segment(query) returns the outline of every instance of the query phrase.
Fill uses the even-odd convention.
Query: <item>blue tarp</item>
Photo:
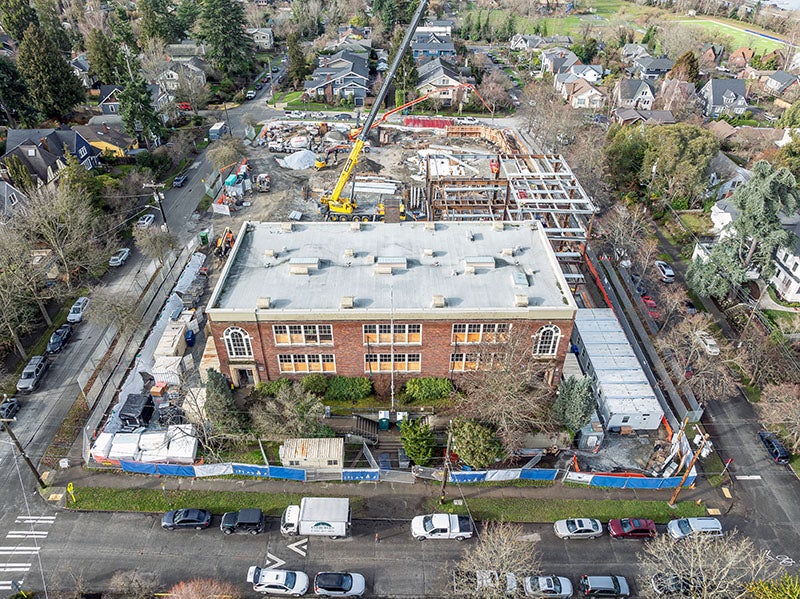
[[[484,482],[486,478],[486,474],[485,470],[480,472],[455,472],[451,473],[449,480],[452,482],[467,483],[478,482]]]
[[[668,489],[669,485],[665,485],[665,479],[655,478],[640,478],[632,477],[628,479],[627,489],[658,489],[666,486]]]
[[[190,466],[173,464],[157,464],[156,469],[157,473],[161,475],[173,476],[194,477],[195,475],[194,467]]]
[[[155,464],[147,463],[123,461],[119,461],[123,471],[144,474],[156,474],[157,472]]]
[[[269,469],[269,478],[275,478],[302,481],[306,481],[306,474],[305,470],[300,469],[271,466]]]
[[[380,480],[380,475],[378,470],[342,470],[342,480],[347,481],[352,481],[367,480],[376,481]]]
[[[265,478],[270,477],[272,468],[268,466],[258,466],[243,464],[232,464],[233,472],[235,474],[249,476],[255,476]]]
[[[519,478],[526,480],[554,480],[558,473],[558,469],[541,469],[529,468],[521,470]]]
[[[613,488],[625,488],[625,487],[629,477],[621,477],[609,476],[595,475],[590,482],[590,486]]]

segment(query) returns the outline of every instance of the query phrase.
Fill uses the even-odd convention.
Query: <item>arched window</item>
[[[534,343],[533,352],[535,356],[554,356],[556,353],[561,334],[560,329],[555,325],[546,325],[541,327],[534,337]]]
[[[249,335],[245,330],[238,327],[231,327],[226,329],[223,336],[228,354],[230,358],[252,358],[253,356],[251,341]]]

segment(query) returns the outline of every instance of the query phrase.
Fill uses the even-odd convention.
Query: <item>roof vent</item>
[[[344,257],[352,258],[355,254],[354,250],[351,248],[346,248],[343,253]]]
[[[27,151],[27,155],[30,157],[34,157],[36,154],[36,150],[32,148],[29,148]]]
[[[523,294],[514,294],[514,307],[528,307],[529,303],[529,299],[527,295]]]
[[[355,221],[350,223],[350,230],[353,231],[360,231],[361,229],[361,222],[359,221]]]
[[[276,253],[274,249],[270,248],[264,250],[264,257],[267,258],[274,258],[276,257]]]
[[[527,287],[529,286],[529,282],[526,274],[522,272],[517,271],[512,273],[512,278],[514,286],[522,286]]]
[[[493,221],[492,224],[492,229],[495,231],[504,231],[505,226],[503,221]]]
[[[304,257],[294,257],[289,260],[290,266],[295,267],[303,267],[307,269],[320,269],[320,262],[318,258]]]
[[[466,267],[476,269],[480,268],[483,269],[495,269],[495,261],[494,257],[490,256],[472,256],[470,257],[465,257],[464,262]]]
[[[292,232],[293,230],[293,223],[289,222],[282,222],[281,225],[281,231],[284,232]]]
[[[271,297],[259,297],[257,300],[257,309],[261,310],[265,310],[270,309],[271,301]]]
[[[424,227],[425,231],[435,231],[436,229],[436,223],[434,222],[425,222]]]
[[[464,273],[467,274],[475,274],[475,267],[469,265],[465,267]]]
[[[294,266],[290,266],[289,270],[290,274],[297,275],[309,275],[309,270],[308,266],[296,265]]]
[[[406,258],[397,256],[392,257],[386,256],[388,257],[379,257],[375,260],[379,266],[389,266],[393,268],[401,269],[405,270],[408,267]]]
[[[424,248],[422,251],[423,256],[432,257],[434,256],[434,252],[433,249],[429,248]]]
[[[384,265],[376,264],[374,267],[374,274],[387,274],[391,275],[393,272],[393,267],[390,265]]]
[[[354,308],[355,303],[354,296],[342,296],[340,303],[340,307],[343,309],[350,309]]]
[[[466,233],[466,239],[469,241],[474,241],[474,236],[471,230],[467,230]]]
[[[444,295],[433,295],[432,300],[431,307],[436,308],[442,308],[446,307],[446,301]]]
[[[514,255],[514,249],[512,248],[504,248],[500,251],[502,256],[513,257]]]

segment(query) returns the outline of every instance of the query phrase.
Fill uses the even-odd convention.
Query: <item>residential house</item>
[[[332,102],[338,99],[351,99],[355,106],[362,106],[368,92],[369,72],[367,61],[363,56],[344,51],[328,56],[322,54],[319,58],[319,66],[313,71],[312,79],[304,82],[305,93],[317,99]]]
[[[748,181],[752,177],[752,172],[738,165],[722,151],[718,151],[709,164],[708,171],[708,177],[707,196],[715,198],[715,203],[712,207],[710,213],[711,220],[713,224],[712,233],[718,236],[740,214],[730,201],[730,197],[737,188]]]
[[[545,44],[550,45],[571,46],[574,44],[574,40],[571,36],[559,35],[552,36],[544,37]]]
[[[73,126],[73,129],[85,139],[94,147],[104,154],[119,158],[124,157],[139,147],[137,139],[126,134],[120,130],[105,123],[99,126],[89,125],[79,125]]]
[[[655,97],[655,89],[653,84],[649,81],[640,79],[622,78],[615,83],[613,94],[614,102],[614,106],[619,107],[637,110],[651,110]]]
[[[333,42],[326,45],[326,49],[334,53],[343,51],[361,56],[368,61],[372,48],[370,39],[363,39],[359,40],[351,38],[342,40]]]
[[[202,87],[206,84],[206,75],[203,69],[198,66],[192,61],[198,57],[191,57],[193,59],[185,62],[179,62],[169,61],[164,63],[163,69],[156,79],[157,82],[165,92],[175,92],[181,85],[182,81],[190,81]]]
[[[274,44],[274,37],[272,28],[266,27],[262,27],[258,28],[247,28],[246,33],[252,38],[255,48],[259,50],[268,50],[273,48]]]
[[[371,27],[358,27],[351,25],[347,25],[345,26],[339,26],[337,30],[339,41],[343,41],[348,39],[365,40],[371,38]]]
[[[377,59],[376,71],[381,72],[385,72],[389,67],[389,55],[387,50],[383,49],[377,49],[376,52],[376,61]]]
[[[155,111],[161,115],[162,121],[166,123],[169,117],[165,114],[165,110],[174,99],[174,97],[167,91],[157,84],[151,84],[147,86],[147,88],[151,95],[151,104]]]
[[[94,87],[96,83],[96,79],[90,74],[90,68],[87,57],[82,54],[77,56],[70,61],[70,66],[76,77],[80,80],[83,87],[87,89],[90,89]]]
[[[728,69],[735,72],[743,69],[747,66],[754,55],[754,51],[750,48],[741,47],[731,53],[727,61],[727,65]]]
[[[782,70],[777,70],[768,77],[764,85],[764,89],[769,93],[776,96],[781,96],[793,91],[796,92],[798,88],[798,76]]]
[[[778,294],[783,300],[791,302],[800,302],[800,215],[795,214],[790,217],[781,218],[782,226],[793,234],[794,244],[789,250],[782,248],[776,252],[773,262],[776,271],[770,281]]]
[[[98,152],[78,133],[74,129],[66,128],[56,129],[52,128],[34,129],[8,129],[7,134],[7,148],[12,148],[24,144],[34,144],[59,158],[65,163],[67,154],[74,156],[85,169],[90,170],[98,165]]]
[[[640,123],[651,125],[660,125],[675,124],[676,120],[672,112],[668,110],[639,110],[619,107],[612,110],[612,119],[614,122],[625,126]]]
[[[604,92],[584,79],[580,78],[576,82],[565,84],[562,95],[567,102],[575,109],[588,109],[597,110],[601,108],[605,105],[606,97]]]
[[[122,87],[117,85],[101,85],[98,101],[98,105],[101,109],[104,115],[112,115],[119,114],[119,92],[122,91]]]
[[[541,36],[533,35],[515,34],[510,40],[510,49],[516,51],[533,51],[540,50],[544,44],[544,40]]]
[[[168,44],[166,47],[166,54],[170,60],[177,61],[184,61],[194,56],[202,57],[206,55],[208,49],[205,42],[187,39],[175,44]]]
[[[650,55],[646,47],[640,44],[632,43],[624,45],[621,50],[621,58],[623,63],[630,64],[642,57],[649,57]]]
[[[562,47],[557,47],[548,49],[542,51],[540,55],[542,71],[556,75],[560,73],[568,72],[573,65],[580,64],[580,60],[573,52]]]
[[[702,46],[697,60],[701,70],[712,70],[721,64],[725,49],[724,46],[720,44],[707,43]]]
[[[424,19],[421,25],[415,30],[415,34],[425,34],[429,33],[438,34],[443,34],[448,36],[452,36],[452,29],[454,25],[454,20],[448,20]]]
[[[563,94],[564,85],[576,82],[579,78],[591,83],[596,83],[602,79],[603,71],[601,66],[597,65],[584,65],[579,63],[571,66],[567,72],[557,74],[554,78],[554,87],[558,92]]]
[[[738,79],[710,79],[701,89],[699,93],[704,103],[703,111],[705,116],[714,118],[723,114],[734,115],[742,115],[748,107],[746,96],[746,86],[745,81]]]
[[[667,74],[674,67],[674,62],[666,57],[661,57],[641,56],[634,61],[634,72],[639,79],[653,80],[657,79]]]
[[[451,88],[463,83],[475,83],[472,78],[465,77],[452,65],[436,57],[418,68],[418,81],[416,89],[419,96],[429,94],[432,99],[442,100],[445,106],[449,106],[453,100],[460,97],[462,102],[467,102],[469,97],[469,89],[460,90]]]
[[[5,224],[11,219],[20,202],[24,202],[26,199],[25,195],[9,182],[0,178],[0,224]]]
[[[26,142],[10,149],[0,159],[0,178],[11,181],[10,174],[8,170],[8,161],[12,156],[19,160],[29,175],[34,187],[54,185],[59,173],[66,165],[65,160],[61,157],[48,151],[44,147],[33,142]]]
[[[748,65],[743,70],[738,73],[737,77],[741,79],[745,79],[749,81],[754,81],[762,85],[765,85],[767,81],[774,72],[774,70],[768,69],[769,70],[757,69],[750,65]]]
[[[777,48],[772,51],[764,55],[761,59],[762,65],[766,65],[773,62],[776,66],[772,68],[779,68],[784,66],[786,62],[786,58],[784,52]]]
[[[439,57],[456,56],[455,47],[449,34],[432,32],[428,33],[417,30],[412,40],[411,45],[414,60],[419,62]]]

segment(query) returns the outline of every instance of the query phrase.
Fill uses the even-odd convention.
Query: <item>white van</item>
[[[67,322],[72,324],[77,323],[82,321],[84,313],[87,307],[89,302],[89,298],[85,297],[79,297],[73,305],[67,317]]]
[[[695,518],[683,518],[670,521],[667,527],[667,531],[674,539],[679,540],[690,536],[699,535],[718,537],[723,535],[722,526],[720,522],[717,518],[709,517],[697,517]]]

